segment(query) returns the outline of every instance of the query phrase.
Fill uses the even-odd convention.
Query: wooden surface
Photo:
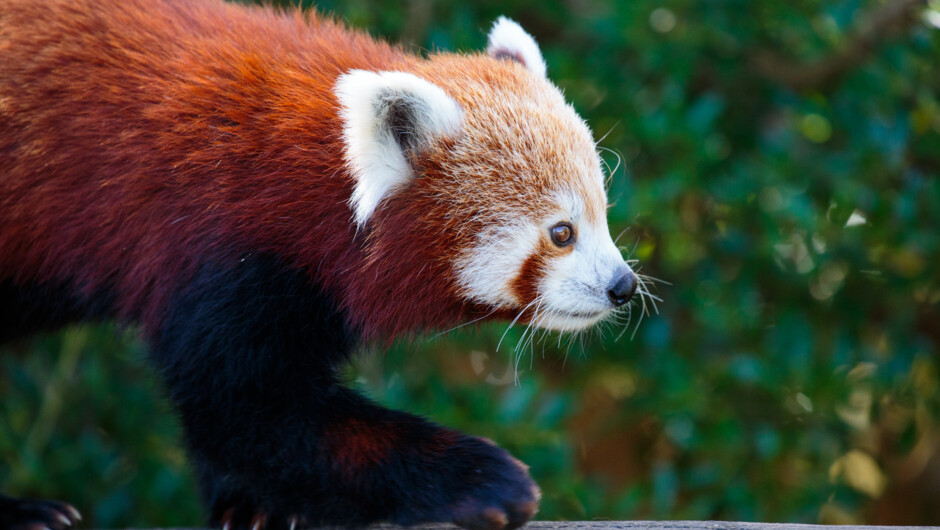
[[[918,528],[938,528],[922,526],[918,527],[908,526],[829,526],[810,524],[779,524],[757,523],[740,523],[721,521],[595,521],[545,522],[540,521],[527,524],[524,528],[534,530],[564,530],[573,529],[590,530],[615,529],[644,530],[786,530],[790,529],[799,530],[845,530],[852,529],[856,530],[880,528],[886,530],[894,530]]]
[[[525,525],[522,530],[791,530],[869,530],[878,529],[887,530],[940,529],[940,527],[882,526],[834,526],[799,524],[777,524],[710,521],[670,521],[666,522],[644,521],[639,521],[553,522],[536,521]],[[408,527],[409,529],[456,530],[457,526],[437,524]],[[367,530],[403,530],[402,527],[386,525],[369,526]]]
[[[939,527],[863,526],[835,526],[791,524],[744,523],[740,522],[706,521],[669,521],[665,522],[649,521],[611,521],[609,522],[533,522],[523,528],[534,530],[567,530],[571,529],[594,530],[608,529],[613,530],[621,529],[638,530],[784,530],[788,529],[801,530],[849,530],[875,529],[894,530],[919,528],[922,529]]]

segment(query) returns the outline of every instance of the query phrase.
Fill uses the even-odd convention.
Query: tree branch
[[[796,91],[821,88],[833,85],[852,69],[863,63],[880,44],[892,37],[905,31],[916,23],[919,7],[926,6],[928,0],[891,0],[867,13],[844,44],[827,56],[807,64],[793,62],[774,52],[760,51],[753,54],[750,61],[755,71],[763,77],[775,83],[784,85]]]

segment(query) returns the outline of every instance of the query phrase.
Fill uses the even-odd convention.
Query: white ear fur
[[[413,177],[413,171],[404,151],[406,148],[418,152],[427,147],[437,138],[458,134],[462,122],[463,112],[458,103],[437,86],[414,75],[402,72],[374,72],[354,70],[339,77],[334,90],[341,106],[340,114],[344,123],[343,134],[346,147],[346,161],[356,182],[350,201],[357,225],[363,226],[384,198]]]
[[[533,37],[524,30],[517,23],[506,17],[499,17],[489,33],[487,51],[488,55],[495,58],[508,58],[521,63],[535,74],[541,77],[546,77],[546,66],[539,48]]]

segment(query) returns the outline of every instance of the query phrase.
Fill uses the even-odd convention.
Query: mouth
[[[607,313],[606,309],[593,312],[567,312],[563,311],[558,313],[563,316],[578,318],[591,319],[599,318]]]
[[[534,320],[539,328],[548,329],[559,331],[576,331],[588,328],[594,325],[609,313],[609,310],[598,310],[600,311],[586,312],[555,311],[541,315],[536,315]]]

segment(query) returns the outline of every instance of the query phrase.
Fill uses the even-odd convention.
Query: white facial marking
[[[494,308],[515,307],[518,303],[511,289],[511,283],[514,278],[513,272],[518,271],[537,245],[540,237],[539,228],[525,219],[517,218],[495,226],[481,233],[475,246],[463,255],[457,258],[457,276],[458,284],[467,298],[477,303],[487,304]]]
[[[492,57],[508,56],[521,61],[523,65],[539,77],[546,77],[546,66],[539,48],[534,38],[515,22],[505,17],[500,17],[494,24],[489,34],[487,52]]]
[[[437,86],[414,75],[402,72],[373,72],[355,70],[339,77],[334,90],[341,106],[340,113],[343,123],[343,136],[346,147],[345,159],[356,183],[350,201],[357,225],[363,226],[383,199],[412,178],[413,172],[388,120],[391,109],[398,107],[400,111],[408,113],[410,139],[417,150],[426,147],[439,137],[456,135],[460,130],[464,114],[457,102]]]

